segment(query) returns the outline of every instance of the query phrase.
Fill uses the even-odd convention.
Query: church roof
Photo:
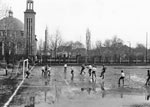
[[[7,30],[5,29],[10,30],[23,31],[24,30],[24,26],[22,22],[18,19],[13,17],[14,16],[8,16],[10,17],[6,17],[0,20],[0,30]]]

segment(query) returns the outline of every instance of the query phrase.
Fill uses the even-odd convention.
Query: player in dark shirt
[[[146,81],[145,85],[148,85],[148,83],[150,79],[150,70],[147,70],[147,75],[148,77]]]
[[[74,70],[72,66],[71,67],[71,78],[72,82],[74,78]]]
[[[81,67],[80,75],[82,75],[84,71],[85,67],[84,63]]]
[[[100,77],[102,77],[103,80],[104,78],[104,74],[106,70],[106,67],[103,65],[102,71]]]

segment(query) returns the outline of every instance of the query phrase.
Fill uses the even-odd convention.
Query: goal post
[[[26,60],[23,60],[23,81],[25,78],[25,72],[29,70],[29,68],[28,70],[29,64],[28,59],[24,59]]]

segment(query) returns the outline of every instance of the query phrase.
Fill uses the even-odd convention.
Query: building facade
[[[24,29],[23,27],[23,23],[18,19],[14,17],[13,16],[13,12],[10,10],[9,9],[8,16],[0,20],[0,59],[6,58],[4,59],[6,59],[14,55],[23,55],[25,51],[25,41],[24,43],[25,39],[23,29]]]

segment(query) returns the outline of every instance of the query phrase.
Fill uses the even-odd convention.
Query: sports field
[[[16,94],[13,98],[9,105],[9,107],[85,107],[83,106],[90,107],[150,107],[150,103],[149,99],[150,93],[150,88],[144,86],[146,78],[147,78],[147,69],[150,69],[150,66],[105,66],[107,67],[105,75],[104,86],[104,90],[102,90],[101,85],[102,80],[99,77],[102,67],[100,66],[97,67],[97,74],[96,83],[91,83],[88,74],[88,69],[85,70],[85,75],[79,75],[81,67],[77,66],[73,66],[75,76],[72,82],[71,78],[70,67],[68,66],[67,72],[65,77],[63,66],[52,66],[51,77],[42,77],[41,66],[36,66],[32,71],[30,76],[29,79],[25,79],[24,83],[21,86]],[[126,76],[125,79],[125,83],[124,87],[118,87],[118,80],[120,76],[121,70],[124,70]]]

